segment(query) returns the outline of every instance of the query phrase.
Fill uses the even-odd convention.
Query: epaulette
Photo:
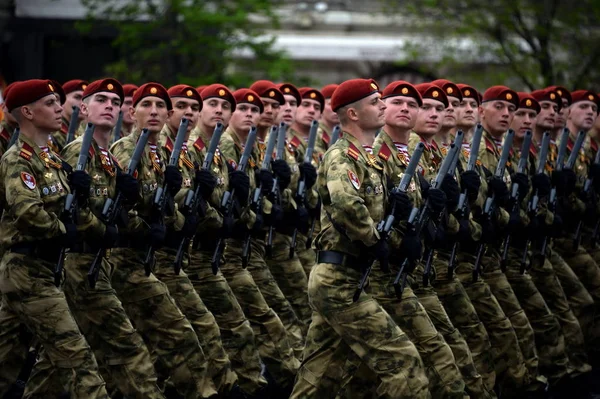
[[[347,155],[348,155],[355,160],[358,160],[360,155],[360,151],[359,150],[353,143],[349,143],[349,147],[347,151]]]
[[[91,145],[89,149],[89,154],[90,158],[93,158],[95,155],[95,150],[93,146]]]
[[[574,144],[574,143],[571,139],[571,137],[569,137],[567,141],[567,148],[569,152],[571,152],[573,148]]]
[[[322,134],[322,139],[325,144],[329,145],[330,139],[329,135],[323,129]]]
[[[201,152],[205,147],[205,145],[201,137],[198,137],[198,138],[194,143],[193,145],[197,150]]]
[[[63,124],[62,122],[60,131],[65,134],[69,133],[68,132],[68,127],[64,122]]]
[[[530,148],[530,153],[535,156],[537,156],[538,151],[536,146],[535,146],[533,142],[532,141]]]
[[[10,140],[10,135],[7,129],[3,128],[0,132],[0,136],[1,138],[6,140]]]
[[[436,150],[440,151],[439,147],[435,140],[431,140],[431,146],[435,148]]]
[[[296,149],[300,146],[301,142],[300,140],[297,136],[293,136],[289,142],[290,146]]]
[[[378,153],[378,157],[379,157],[384,160],[387,161],[391,155],[391,151],[389,147],[388,147],[386,143],[383,143]]]
[[[171,154],[173,151],[173,144],[170,138],[170,137],[167,136],[166,139],[165,147]]]
[[[495,153],[495,145],[489,138],[485,137],[484,138],[486,146],[486,150],[487,150],[490,152]]]
[[[592,138],[591,137],[590,145],[591,149],[595,152],[599,151],[598,150],[598,143]]]
[[[25,142],[24,142],[22,146],[22,148],[20,154],[21,157],[29,161],[31,158],[34,152],[34,149],[30,145]]]

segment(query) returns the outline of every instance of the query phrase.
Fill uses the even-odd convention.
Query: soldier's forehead
[[[262,102],[266,104],[279,104],[279,101],[271,99],[272,98],[261,97]]]

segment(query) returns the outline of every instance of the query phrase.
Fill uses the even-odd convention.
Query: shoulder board
[[[91,145],[89,149],[89,154],[90,158],[93,158],[95,155],[95,150],[93,146]]]
[[[347,151],[347,155],[356,160],[358,160],[360,155],[360,151],[359,150],[354,144],[350,143],[349,142],[349,147]]]
[[[34,153],[34,149],[28,144],[24,142],[21,150],[20,155],[21,157],[29,161]]]
[[[440,150],[438,145],[435,140],[431,140],[431,146],[434,148],[439,151]]]
[[[592,138],[590,142],[591,149],[595,152],[599,151],[598,150],[598,144],[595,139]]]
[[[0,132],[0,137],[6,140],[10,140],[10,135],[7,129],[2,129]]]
[[[322,139],[325,144],[329,144],[330,140],[330,138],[326,131],[324,129],[322,132]]]
[[[62,122],[60,131],[65,134],[69,133],[68,132],[68,127],[64,122],[63,124]]]
[[[201,137],[198,137],[198,138],[194,143],[193,145],[197,150],[201,152],[205,147],[205,145]]]
[[[537,156],[538,150],[537,151],[537,146],[534,145],[532,141],[530,148],[530,153],[535,156]]]
[[[574,144],[574,143],[571,138],[572,137],[569,137],[567,143],[567,148],[569,152],[571,152],[573,148]]]
[[[173,151],[173,144],[170,138],[170,137],[167,136],[166,139],[165,147],[171,154]]]
[[[390,149],[384,141],[378,153],[379,158],[380,158],[386,161],[388,160],[391,154],[391,150]]]
[[[486,150],[490,152],[495,153],[495,145],[489,138],[485,137],[484,137],[486,148]]]
[[[299,148],[298,147],[301,143],[300,139],[296,136],[293,136],[289,142],[289,144],[295,148]]]

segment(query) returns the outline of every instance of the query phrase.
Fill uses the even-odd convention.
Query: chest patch
[[[31,190],[33,190],[36,186],[36,181],[34,177],[30,174],[26,172],[21,172],[21,178],[25,186]]]
[[[353,187],[357,190],[360,188],[361,183],[357,176],[352,170],[348,170],[348,176],[351,183]]]

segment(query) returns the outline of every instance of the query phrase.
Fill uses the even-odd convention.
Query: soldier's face
[[[133,100],[131,96],[126,96],[128,97],[125,97],[123,102],[121,106],[121,110],[123,114],[123,123],[128,124],[133,124],[134,122],[133,118],[131,117],[131,113],[130,109],[132,108]]]
[[[475,99],[470,98],[466,98],[461,101],[459,106],[456,110],[457,126],[468,128],[474,127],[476,124],[479,116],[478,103]]]
[[[594,126],[593,126],[596,131],[596,132],[600,132],[600,114],[596,119],[594,123]]]
[[[187,128],[188,134],[197,124],[200,112],[200,104],[197,100],[181,97],[176,97],[171,99],[173,103],[173,111],[168,118],[168,123],[172,131],[176,132],[177,131],[182,118],[186,117],[189,121]]]
[[[557,117],[558,111],[558,106],[555,102],[549,101],[540,101],[541,110],[537,117],[536,126],[540,129],[545,131],[554,129]]]
[[[49,94],[35,102],[26,106],[21,107],[21,116],[28,120],[40,130],[53,131],[59,130],[61,128],[62,120],[62,113],[63,109],[61,105],[58,96],[54,94]]]
[[[237,105],[236,109],[233,113],[230,120],[230,126],[237,132],[245,132],[249,131],[252,126],[256,126],[258,122],[261,117],[260,108],[255,105],[247,103],[242,103]]]
[[[412,129],[415,125],[418,113],[419,113],[419,106],[417,100],[411,97],[401,96],[395,96],[384,99],[387,107],[385,111],[385,124],[400,129],[408,130]]]
[[[482,123],[485,129],[494,136],[500,136],[506,132],[509,127],[517,107],[509,102],[501,100],[495,100],[482,104],[479,109]]]
[[[226,100],[214,97],[203,101],[203,107],[200,113],[200,123],[207,127],[214,129],[214,128],[218,122],[222,123],[225,126],[229,125],[232,113],[231,103]]]
[[[81,112],[87,119],[91,123],[98,127],[102,127],[108,129],[112,129],[116,124],[121,104],[121,100],[117,94],[109,92],[100,92],[92,95],[90,99],[82,103]]]
[[[331,107],[331,100],[330,98],[325,100],[325,106],[323,110],[322,117],[325,122],[332,126],[338,124],[339,124],[339,116],[334,112],[333,111]]]
[[[586,131],[590,130],[594,123],[598,115],[598,107],[594,102],[590,101],[580,101],[570,106],[568,121],[578,130],[582,130]]]
[[[445,111],[444,117],[442,121],[442,127],[445,129],[451,129],[457,126],[457,122],[456,111],[460,104],[460,100],[456,97],[448,96],[448,100],[449,104]]]
[[[512,129],[515,131],[516,137],[520,138],[524,137],[526,132],[532,130],[536,120],[537,116],[537,111],[526,108],[519,108],[515,113],[512,121],[510,127]]]
[[[557,129],[563,129],[566,125],[566,121],[568,116],[569,110],[569,104],[567,99],[562,99],[561,97],[562,105],[560,112],[556,114],[556,116],[554,128]]]
[[[161,98],[153,96],[149,96],[143,98],[132,111],[132,116],[138,128],[147,128],[150,133],[159,133],[167,120],[169,113],[166,102]]]
[[[295,118],[297,123],[304,126],[310,126],[313,120],[319,120],[321,116],[321,105],[318,101],[310,99],[303,99],[301,103],[296,112],[296,116]]]
[[[264,110],[260,117],[258,123],[258,127],[268,128],[275,124],[277,120],[280,109],[280,104],[278,101],[268,98],[260,97],[264,104]]]
[[[298,101],[293,95],[285,94],[284,96],[285,100],[285,104],[280,108],[279,114],[279,118],[278,123],[282,121],[288,125],[294,123],[296,113],[298,106]]]
[[[66,95],[66,100],[63,106],[64,112],[64,118],[70,121],[72,114],[72,106],[76,106],[81,109],[82,101],[82,97],[83,91],[78,90],[70,93]],[[80,113],[79,120],[83,120],[84,116]]]
[[[443,103],[433,99],[427,98],[423,100],[423,104],[417,116],[414,131],[420,135],[431,137],[438,133],[441,130],[445,107]]]
[[[381,93],[375,93],[361,100],[358,107],[354,108],[355,112],[354,118],[355,122],[359,125],[362,130],[367,131],[377,130],[384,126],[385,122],[385,113],[386,105],[381,99]]]

